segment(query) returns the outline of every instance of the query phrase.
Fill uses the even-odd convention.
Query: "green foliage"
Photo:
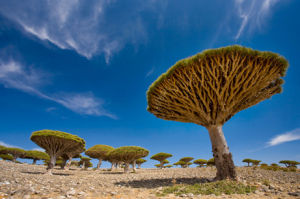
[[[255,186],[245,185],[241,183],[235,181],[231,181],[225,180],[224,181],[220,181],[208,183],[189,185],[176,185],[169,187],[164,188],[160,194],[158,195],[160,196],[164,196],[168,194],[174,194],[178,196],[182,194],[185,194],[192,193],[195,195],[209,195],[214,194],[218,196],[222,194],[230,195],[231,194],[246,194],[254,192],[257,188]]]
[[[96,145],[92,147],[85,151],[85,154],[90,157],[92,158],[101,159],[106,159],[109,152],[113,150],[114,148],[110,146],[106,145]]]
[[[290,167],[297,167],[298,164],[299,166],[300,163],[296,161],[290,160],[282,160],[278,163],[284,164],[287,168]]]
[[[212,158],[207,161],[207,166],[215,166],[215,162],[214,158]]]
[[[141,147],[137,146],[124,146],[115,149],[110,152],[109,153],[108,155],[109,159],[117,160],[117,161],[131,164],[134,160],[145,157],[149,154],[149,151]]]
[[[13,156],[9,154],[0,154],[0,158],[4,159],[2,160],[7,160],[12,161],[13,160]]]
[[[252,160],[251,162],[253,166],[258,166],[261,161],[259,160]]]
[[[173,164],[174,165],[178,166],[178,165],[182,166],[186,165],[186,162],[182,161],[179,161]]]
[[[255,57],[267,58],[271,58],[281,65],[282,65],[282,69],[280,73],[283,77],[285,75],[288,65],[288,64],[287,60],[283,57],[275,53],[271,52],[264,52],[255,50],[237,45],[232,45],[234,46],[229,46],[216,49],[210,49],[202,51],[202,52],[190,57],[181,60],[171,67],[169,69],[166,73],[164,73],[155,81],[154,81],[148,89],[147,94],[147,100],[149,103],[151,96],[151,92],[164,80],[169,76],[173,74],[176,69],[178,69],[182,67],[188,67],[192,65],[198,61],[199,60],[204,60],[208,57],[211,57],[222,56],[222,55],[234,52],[238,52],[242,55],[243,54],[248,57],[250,56]],[[149,110],[149,106],[147,109]]]
[[[41,151],[33,150],[28,150],[30,151],[26,151],[24,158],[36,160],[43,160],[50,159],[49,155],[46,153]]]
[[[207,165],[207,160],[203,159],[197,159],[196,161],[195,159],[193,163],[199,165],[199,167],[203,167],[206,163]]]
[[[162,167],[161,166],[161,164],[155,164],[154,166],[158,168]]]
[[[194,159],[195,158],[189,157],[184,157],[182,158],[178,161],[182,161],[187,163]]]
[[[169,168],[173,167],[173,165],[165,165],[164,168]]]
[[[75,135],[64,132],[54,130],[50,130],[44,129],[46,130],[42,130],[33,132],[30,139],[35,142],[39,142],[37,141],[42,137],[54,137],[62,139],[67,141],[68,140],[73,141],[79,143],[81,143],[84,147],[85,145],[85,141],[81,138]]]
[[[248,159],[245,159],[241,162],[244,162],[248,164],[248,166],[251,166],[249,164],[252,163],[252,159],[246,158]]]
[[[168,158],[172,157],[174,155],[167,153],[162,152],[158,153],[152,156],[150,159],[156,160],[161,162]]]
[[[147,160],[140,158],[136,160],[136,164],[142,164],[146,162]]]

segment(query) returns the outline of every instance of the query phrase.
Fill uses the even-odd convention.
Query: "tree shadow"
[[[44,172],[33,172],[27,171],[23,171],[20,173],[33,174],[47,174]],[[74,174],[60,173],[52,173],[52,175],[67,176],[73,175]]]
[[[127,181],[129,182],[123,181],[115,183],[115,185],[119,185],[124,186],[135,188],[149,188],[149,189],[161,187],[166,186],[171,186],[175,184],[186,184],[191,185],[201,183],[205,183],[213,181],[213,178],[168,178],[164,179],[153,179],[139,180]]]

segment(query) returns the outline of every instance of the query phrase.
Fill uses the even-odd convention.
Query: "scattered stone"
[[[289,192],[288,194],[292,196],[300,196],[300,192]]]

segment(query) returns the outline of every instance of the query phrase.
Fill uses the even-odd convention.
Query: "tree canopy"
[[[85,141],[81,138],[75,135],[59,131],[53,130],[39,130],[41,131],[37,131],[33,132],[30,138],[35,143],[42,148],[44,148],[47,153],[49,154],[50,158],[50,162],[47,169],[49,174],[51,174],[51,170],[55,164],[56,160],[56,158],[64,154],[64,153],[71,152],[77,149],[84,149],[85,147]]]
[[[196,159],[198,160],[194,160],[193,163],[199,165],[199,167],[203,167],[207,162],[207,160],[203,159]]]
[[[114,148],[110,146],[106,145],[96,145],[92,147],[85,151],[85,154],[90,157],[93,158],[95,158],[99,160],[98,164],[97,165],[97,169],[99,169],[101,165],[103,159],[104,160],[108,159],[108,156],[109,152],[113,150]]]
[[[50,159],[49,155],[46,153],[41,151],[33,150],[29,150],[25,152],[24,158],[28,159],[32,159],[33,160],[33,164],[35,164],[37,160],[45,160]]]
[[[9,154],[0,154],[0,158],[4,159],[2,160],[7,160],[12,161],[13,160],[13,156]]]
[[[290,160],[282,160],[278,163],[284,164],[287,168],[290,167],[297,167],[298,164],[299,166],[300,163],[296,161]]]
[[[13,160],[11,161],[16,162],[16,160],[17,158],[24,157],[24,156],[26,152],[25,150],[19,148],[9,147],[2,147],[0,150],[0,154],[9,154],[13,156]]]

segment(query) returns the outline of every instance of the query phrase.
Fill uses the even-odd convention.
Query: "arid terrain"
[[[138,198],[142,199],[155,198],[279,198],[300,198],[300,172],[271,171],[259,169],[247,168],[237,168],[239,181],[245,184],[254,185],[258,188],[254,193],[240,195],[236,194],[215,196],[216,195],[204,195],[184,194],[177,196],[172,194],[161,197],[157,196],[165,187],[181,184],[209,183],[215,175],[215,168],[193,168],[149,169],[138,169],[136,173],[124,174],[121,171],[111,172],[104,169],[98,170],[82,170],[75,167],[68,171],[62,170],[58,168],[53,171],[54,175],[44,175],[45,171],[45,166],[40,165],[18,164],[4,161],[0,161],[0,198],[22,198],[26,199],[33,198],[53,199],[74,198],[113,198],[118,199]]]

